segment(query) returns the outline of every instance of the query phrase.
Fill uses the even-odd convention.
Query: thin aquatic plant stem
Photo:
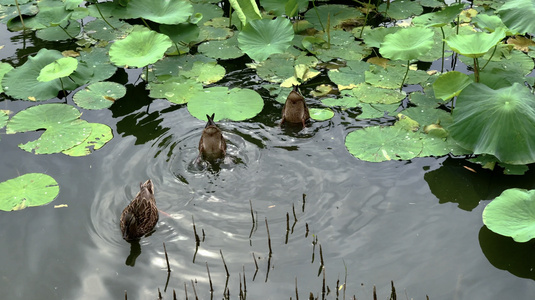
[[[407,67],[406,72],[405,74],[399,90],[401,92],[405,81],[407,77],[409,69],[410,61],[409,59],[407,62]]]
[[[18,2],[18,0],[15,0],[15,2],[18,13],[21,23],[23,27],[23,30],[26,30],[26,26],[25,26],[22,15],[20,9]]]
[[[491,60],[495,53],[497,48],[497,45],[495,45],[494,49],[490,57],[482,68],[480,69],[481,71],[485,69],[485,68]]]
[[[107,24],[113,29],[116,30],[116,28],[108,22],[104,16],[103,15],[98,5],[98,1],[95,2],[95,7],[96,7],[99,14],[105,22]]]
[[[442,41],[442,54],[441,69],[441,73],[443,73],[444,67],[445,56],[444,58],[445,50],[445,34],[443,28],[443,26],[441,26],[440,29],[442,33],[443,40]]]

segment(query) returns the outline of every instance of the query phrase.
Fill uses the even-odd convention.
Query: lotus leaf
[[[238,46],[237,36],[234,36],[228,39],[219,41],[210,41],[200,44],[198,48],[199,52],[204,54],[209,57],[220,59],[232,59],[237,58],[243,56],[243,52],[241,50]]]
[[[204,23],[215,18],[221,18],[223,15],[223,11],[221,7],[220,7],[216,4],[198,2],[196,3],[192,3],[194,13],[200,13],[202,14],[202,18],[200,22],[198,24]],[[226,24],[228,25],[228,20],[227,18]]]
[[[364,72],[370,68],[370,64],[360,60],[358,61],[347,61],[346,66],[338,69],[329,70],[328,73],[329,79],[338,85],[338,90],[350,89],[354,88],[357,84],[365,82]]]
[[[509,28],[516,31],[521,34],[528,33],[532,35],[535,34],[535,25],[533,21],[533,17],[535,14],[535,0],[511,0],[506,2],[496,11],[500,16],[502,20],[507,26]]]
[[[489,50],[502,40],[505,36],[505,32],[503,28],[500,28],[490,34],[482,32],[478,32],[470,34],[456,35],[452,35],[447,38],[446,41],[449,47],[453,49],[456,52],[462,55],[473,58],[477,58],[482,56],[486,54]]]
[[[64,77],[71,75],[76,69],[78,65],[78,61],[74,58],[70,57],[63,57],[47,65],[42,69],[41,68],[40,74],[37,78],[38,81],[45,82]]]
[[[90,136],[80,144],[76,146],[61,152],[64,154],[71,156],[84,156],[88,155],[92,153],[91,148],[95,151],[101,148],[114,137],[111,128],[105,124],[97,123],[88,123],[92,128]]]
[[[238,37],[239,46],[248,56],[257,61],[263,61],[268,58],[271,54],[278,53],[283,53],[291,44],[293,37],[294,37],[293,28],[289,20],[282,18],[277,18],[273,20],[264,19],[260,20],[253,20],[246,24]]]
[[[64,57],[58,50],[50,50],[42,48],[35,56],[31,57],[22,65],[6,73],[2,81],[2,85],[6,94],[14,98],[34,101],[47,100],[56,97],[58,92],[62,90],[61,83],[59,79],[43,82],[36,80],[42,69],[49,64]],[[77,84],[70,80],[64,80],[64,86],[66,90],[77,88]]]
[[[324,5],[318,6],[314,9],[311,9],[305,13],[305,19],[315,26],[313,27],[319,31],[325,31],[326,27],[330,19],[330,28],[341,27],[345,23],[353,23],[363,17],[362,13],[358,10],[356,8],[343,5],[333,4],[329,5]]]
[[[16,5],[0,5],[0,16],[3,16],[0,19],[0,23],[6,24],[11,23],[19,18],[19,12]],[[32,16],[38,14],[39,10],[35,2],[28,3],[22,4],[23,1],[19,1],[20,14],[27,16]],[[20,30],[22,30],[22,26],[21,28]],[[14,30],[17,31],[19,30]]]
[[[29,152],[35,149],[35,154],[42,154],[57,153],[71,148],[83,142],[91,134],[91,126],[85,121],[79,119],[81,113],[74,107],[70,105],[57,103],[33,106],[18,113],[9,120],[6,129],[6,133],[11,134],[19,132],[24,132],[42,129],[46,129],[39,139],[23,144],[18,145],[20,148]]]
[[[535,96],[525,87],[518,82],[509,87],[493,90],[482,84],[472,83],[463,90],[457,98],[456,106],[453,112],[454,123],[449,128],[451,136],[463,147],[472,151],[476,154],[490,154],[495,156],[502,162],[512,164],[526,164],[535,162],[535,153],[531,150],[535,148],[535,108]]]
[[[86,88],[77,92],[73,97],[74,102],[79,106],[86,109],[101,109],[110,107],[116,100],[122,98],[126,93],[126,89],[124,86],[114,82],[98,82],[87,86]]]
[[[535,238],[535,190],[527,190],[515,188],[506,190],[499,196],[489,203],[485,208],[483,212],[483,223],[491,230],[498,234],[511,237],[517,242],[523,243]]]
[[[288,16],[293,17],[294,15],[289,14],[288,10],[292,11],[296,10],[296,12],[303,8],[307,8],[308,4],[308,0],[297,0],[289,1],[283,0],[285,1],[277,0],[261,0],[260,3],[263,8],[270,14],[278,16],[282,16],[285,14]]]
[[[334,118],[334,113],[331,109],[325,108],[320,109],[316,108],[310,108],[309,110],[311,118],[318,121],[324,121],[332,118],[333,116]]]
[[[96,19],[87,23],[84,27],[84,32],[89,36],[94,39],[108,41],[112,41],[123,38],[125,36],[133,30],[133,26],[125,22],[115,19],[111,18],[106,20],[116,29],[111,28],[104,20],[100,19]]]
[[[254,20],[262,19],[261,14],[255,1],[253,0],[228,0],[234,10],[240,21],[242,25],[247,25],[245,24]]]
[[[383,42],[386,35],[392,34],[402,29],[401,27],[382,27],[370,28],[366,27],[362,35],[363,40],[368,47],[373,47],[380,48]],[[355,36],[360,36],[361,28],[357,28],[352,31]]]
[[[186,23],[181,24],[173,25],[160,25],[159,27],[161,32],[167,35],[173,42],[187,45],[195,41],[199,41],[199,36],[200,30],[198,26],[194,24]]]
[[[163,57],[166,50],[173,45],[170,38],[163,34],[158,33],[154,31],[141,29],[136,29],[125,38],[125,39],[117,41],[110,47],[109,53],[111,62],[118,66],[124,66],[143,67],[156,62]]]
[[[405,92],[400,92],[396,90],[378,88],[364,83],[360,83],[352,91],[355,97],[362,102],[366,103],[391,104],[401,102],[406,96]]]
[[[388,17],[398,20],[406,19],[414,15],[420,15],[423,11],[422,7],[419,3],[412,1],[401,0],[395,1],[390,3],[390,6],[387,11],[387,3],[383,2],[378,8],[378,12],[385,12]]]
[[[201,120],[206,120],[206,115],[215,113],[215,117],[214,121],[225,119],[236,121],[240,121],[252,118],[258,114],[262,109],[264,104],[261,96],[256,92],[252,90],[235,88],[230,90],[225,87],[214,87],[206,89],[192,96],[187,106],[190,113],[195,117]]]
[[[10,71],[14,69],[13,68],[10,64],[4,62],[0,62],[0,83],[4,77],[5,74]],[[3,93],[3,89],[1,84],[0,87],[0,93]]]
[[[50,41],[70,40],[80,34],[81,29],[81,25],[77,22],[69,22],[65,21],[65,23],[58,26],[54,26],[41,29],[36,31],[36,37],[43,40]]]
[[[57,182],[49,175],[40,173],[28,173],[0,183],[0,210],[9,211],[21,210],[22,209],[33,206],[40,206],[48,203],[54,200],[57,196],[59,192],[59,187]]]
[[[184,71],[180,73],[182,76],[193,79],[204,84],[208,84],[216,82],[220,80],[224,77],[225,73],[225,68],[215,62],[210,62],[206,63],[202,62],[195,62],[191,70]]]
[[[407,67],[400,64],[396,64],[389,62],[385,68],[374,65],[370,66],[369,70],[365,71],[365,82],[374,86],[389,89],[394,89],[400,86],[406,72]],[[419,70],[408,70],[407,77],[405,83],[408,84],[421,84],[427,80],[430,76],[425,71]]]
[[[181,0],[160,0],[156,1],[148,0],[137,0],[135,1],[129,1],[127,6],[128,12],[135,17],[139,17],[153,21],[160,24],[177,24],[186,22],[193,12],[193,7],[189,1]]]
[[[439,77],[433,84],[434,96],[443,100],[447,100],[452,98],[458,95],[468,85],[473,82],[466,74],[456,71],[450,71],[439,76]]]
[[[407,131],[400,126],[389,126],[385,127],[375,126],[356,130],[349,133],[346,138],[345,144],[349,152],[354,156],[362,160],[373,162],[379,162],[391,160],[409,160],[419,155],[424,145],[420,139],[420,135],[411,131]]]
[[[384,57],[395,60],[403,60],[405,61],[418,59],[423,54],[429,51],[434,44],[433,39],[434,33],[431,29],[420,27],[410,27],[408,28],[404,28],[394,33],[385,36],[384,41],[381,45],[380,52]]]
[[[192,96],[202,91],[203,87],[201,83],[198,82],[193,79],[186,79],[182,77],[173,77],[161,83],[150,83],[148,87],[150,90],[149,96],[153,98],[163,98],[168,100],[173,103],[180,104],[187,103]]]
[[[90,52],[80,52],[80,64],[88,66],[93,72],[89,82],[97,82],[105,80],[111,77],[116,72],[117,68],[116,66],[110,63],[108,53],[108,48],[104,48],[92,47]]]
[[[452,22],[462,10],[465,5],[464,3],[457,3],[459,4],[454,4],[446,7],[442,10],[431,13],[427,13],[414,18],[413,23],[417,25],[423,25],[435,27],[441,27],[446,25]]]

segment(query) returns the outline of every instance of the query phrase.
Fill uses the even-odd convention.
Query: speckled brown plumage
[[[159,219],[158,211],[154,195],[154,185],[150,179],[145,182],[140,184],[140,190],[135,197],[123,211],[120,220],[120,227],[124,239],[128,241],[138,239],[151,232]]]
[[[223,158],[226,153],[226,143],[221,130],[217,127],[214,121],[213,121],[215,114],[212,114],[212,116],[207,115],[208,121],[202,133],[201,138],[199,142],[199,150],[200,156],[204,159],[212,159]]]
[[[309,111],[304,98],[299,92],[297,86],[294,86],[287,98],[284,106],[282,110],[282,117],[281,126],[284,122],[293,123],[301,123],[304,129],[306,121],[310,118]]]

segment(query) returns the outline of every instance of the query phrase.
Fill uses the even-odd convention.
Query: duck
[[[123,238],[127,241],[131,241],[136,240],[152,232],[159,218],[158,210],[154,195],[154,186],[152,180],[150,179],[140,184],[140,190],[135,197],[124,209],[120,218],[120,227]]]
[[[289,123],[301,123],[304,129],[306,122],[310,117],[309,111],[304,98],[298,90],[298,86],[294,85],[292,90],[288,96],[282,110],[282,120],[280,124],[281,126],[285,121]]]
[[[201,158],[206,159],[212,159],[223,158],[226,153],[226,142],[223,136],[222,132],[217,126],[214,121],[215,114],[214,112],[211,116],[207,115],[206,116],[208,120],[206,125],[202,133],[199,143],[199,154]]]

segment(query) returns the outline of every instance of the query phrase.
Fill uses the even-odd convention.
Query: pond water
[[[297,299],[296,288],[301,299],[313,295],[322,299],[323,277],[328,299],[369,299],[375,284],[380,300],[389,297],[393,280],[399,297],[413,299],[499,299],[532,299],[535,294],[535,252],[531,243],[519,244],[491,232],[483,226],[481,214],[487,202],[509,187],[534,188],[533,171],[521,177],[510,177],[476,167],[463,159],[445,157],[374,163],[361,161],[350,155],[343,141],[349,131],[372,124],[356,119],[357,111],[337,109],[332,120],[311,123],[306,129],[279,127],[281,105],[260,88],[252,72],[236,70],[228,76],[228,85],[255,89],[264,96],[265,106],[259,117],[243,122],[218,122],[228,142],[228,157],[217,169],[195,164],[198,141],[205,124],[190,115],[185,106],[148,98],[138,72],[116,74],[113,80],[127,84],[128,94],[106,111],[83,111],[84,120],[108,124],[115,131],[113,140],[90,156],[77,158],[60,154],[36,155],[20,150],[17,145],[37,137],[41,132],[9,135],[2,128],[0,138],[0,182],[33,171],[53,176],[60,185],[59,197],[50,204],[14,212],[1,212],[0,287],[4,299],[123,299],[126,290],[129,299],[155,299],[161,290],[163,299],[173,299],[173,289],[179,299],[193,298],[195,292],[199,299],[223,299],[226,287],[231,299],[239,299],[241,289],[249,299]],[[131,245],[122,240],[118,224],[121,211],[137,193],[140,182],[150,178],[154,182],[160,217],[155,233]],[[2,61],[21,62],[46,44],[33,45],[34,39],[10,33],[1,25],[1,38],[6,47],[0,50]],[[35,103],[1,98],[0,108],[17,112]],[[172,272],[168,275],[163,243],[166,248]],[[319,100],[308,97],[309,105],[319,107]],[[197,248],[194,227],[200,240]],[[65,203],[65,208],[53,208]]]

